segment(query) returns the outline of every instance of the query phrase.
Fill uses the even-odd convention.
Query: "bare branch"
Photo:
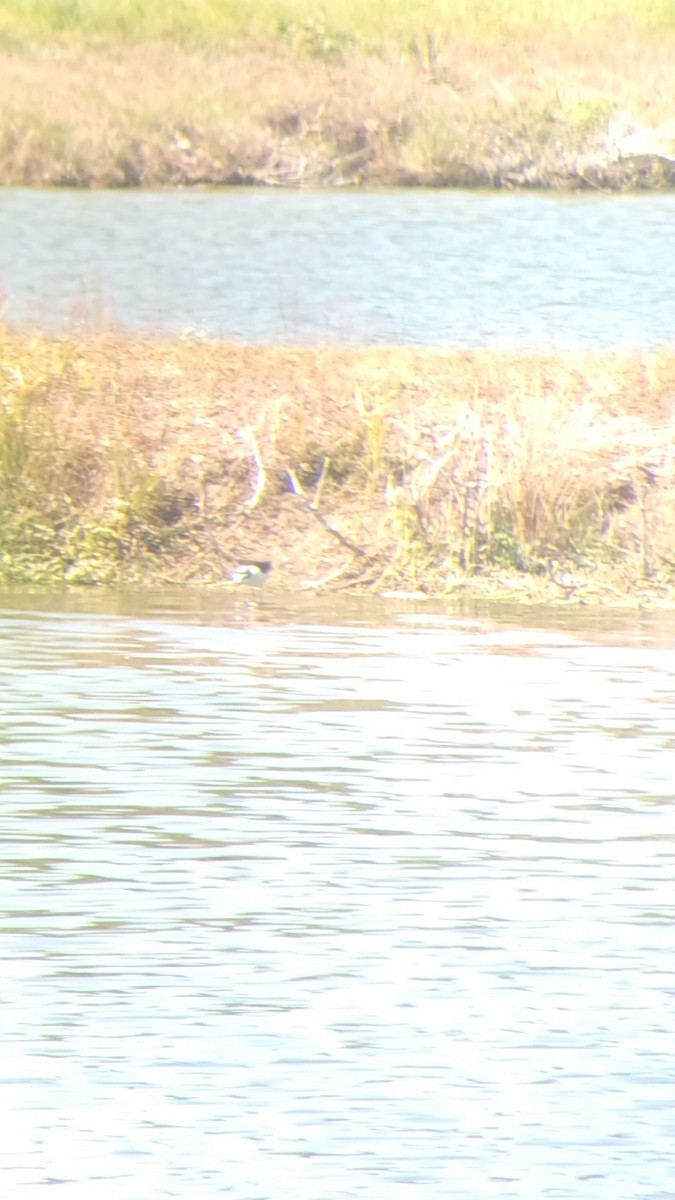
[[[307,505],[307,509],[320,523],[326,530],[330,533],[346,548],[352,553],[366,560],[370,561],[370,557],[366,551],[355,543],[349,538],[334,527],[324,516],[311,506]]]
[[[317,511],[324,482],[327,475],[330,463],[330,457],[324,457],[321,473],[318,481],[316,487],[314,498],[312,502],[309,506],[312,511]]]
[[[256,507],[262,497],[266,483],[266,473],[255,436],[250,426],[248,426],[239,431],[241,437],[248,445],[252,456],[255,462],[257,470],[257,477],[255,487],[251,496],[245,503],[245,507],[252,509]]]
[[[292,492],[296,495],[300,496],[304,495],[304,491],[294,471],[290,468],[286,468],[287,475],[290,483]]]

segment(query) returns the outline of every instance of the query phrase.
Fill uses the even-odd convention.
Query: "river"
[[[672,1198],[675,1175],[675,903],[675,616],[612,614],[275,594],[273,589],[252,601],[220,591],[2,595],[0,708],[2,1027],[3,1196],[33,1200],[48,1193],[70,1200],[146,1200],[173,1196],[195,1200],[409,1200],[413,1197],[585,1200]]]
[[[673,341],[673,194],[628,195],[470,192],[436,190],[294,192],[260,189],[89,192],[1,189],[0,194],[0,291],[4,291],[7,318],[56,331],[115,327],[174,334],[189,330],[201,335],[254,342],[396,344],[546,348],[646,346]]]

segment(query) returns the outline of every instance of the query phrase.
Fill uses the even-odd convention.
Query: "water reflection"
[[[269,1197],[565,1197],[668,1196],[675,1163],[669,1117],[675,1056],[668,1043],[675,1003],[672,804],[675,799],[675,623],[671,617],[622,617],[623,629],[544,614],[461,615],[433,606],[294,600],[284,619],[282,601],[156,596],[145,607],[135,597],[9,598],[2,620],[0,780],[3,792],[3,1056],[8,1194],[37,1195],[51,1181],[68,1197],[208,1196]]]

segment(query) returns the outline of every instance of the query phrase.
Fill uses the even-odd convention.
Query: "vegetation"
[[[581,601],[671,603],[675,595],[675,461],[673,450],[675,351],[568,357],[391,350],[249,348],[185,339],[172,342],[117,336],[53,339],[0,328],[0,580],[88,583],[176,580],[221,583],[241,556],[272,557],[282,584],[450,592],[463,588]],[[622,188],[675,185],[675,8],[671,0],[327,0],[319,7],[300,0],[0,0],[0,184],[125,186],[250,183],[296,185],[404,184]]]
[[[604,30],[610,23],[622,20],[637,30],[661,33],[675,30],[675,14],[670,0],[569,0],[562,6],[558,0],[421,0],[322,0],[320,7],[305,0],[163,0],[23,0],[1,0],[0,27],[6,37],[49,40],[70,35],[86,37],[166,38],[187,43],[247,36],[287,36],[295,31],[324,30],[338,45],[359,42],[378,48],[385,42],[394,41],[405,44],[429,28],[439,37],[501,40],[505,37],[550,31],[567,36],[588,30]]]
[[[296,185],[395,184],[578,187],[653,187],[675,185],[675,72],[675,8],[671,0],[455,0],[325,0],[318,10],[309,0],[146,0],[0,0],[0,183],[90,186],[253,183]]]
[[[462,589],[580,601],[670,603],[675,595],[675,472],[674,440],[675,352],[669,351],[556,358],[495,353],[238,347],[189,339],[167,342],[110,335],[52,340],[0,329],[0,580],[84,583],[184,581],[222,583],[241,557],[272,558],[280,585],[417,590],[442,594]]]

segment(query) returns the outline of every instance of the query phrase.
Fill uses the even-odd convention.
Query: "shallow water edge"
[[[22,597],[14,590],[0,594],[2,752],[0,762],[2,1016],[3,1176],[7,1193],[37,1200],[54,1186],[72,1199],[139,1200],[170,1195],[241,1200],[407,1200],[411,1193],[470,1200],[587,1199],[670,1196],[675,1160],[669,1118],[675,1062],[667,1031],[673,1019],[672,925],[675,627],[672,615],[509,611],[458,616],[432,604],[386,602],[370,597],[258,597],[92,591]]]

